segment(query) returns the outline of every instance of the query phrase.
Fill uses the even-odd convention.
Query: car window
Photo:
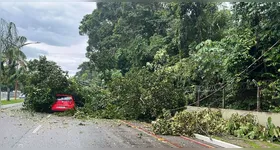
[[[57,96],[57,100],[60,100],[69,101],[73,99],[69,96]]]

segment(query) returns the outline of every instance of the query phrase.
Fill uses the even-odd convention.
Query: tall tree
[[[280,3],[278,2],[254,3],[242,2],[234,3],[233,8],[236,18],[236,24],[239,30],[250,30],[254,35],[253,37],[256,41],[255,45],[251,48],[250,53],[253,57],[257,58],[261,56],[268,49],[277,42],[280,38],[280,33],[279,35],[280,29]],[[265,80],[269,79],[274,78],[270,73],[274,74],[278,72],[277,70],[278,64],[277,66],[273,65],[271,67],[270,63],[274,63],[274,61],[266,60],[267,57],[263,57],[263,59],[259,62],[260,66],[251,74],[251,78],[255,78],[257,80]],[[271,51],[277,52],[277,44]]]
[[[7,95],[7,100],[10,100],[10,88],[11,84],[15,82],[17,78],[19,71],[19,67],[24,67],[25,65],[25,61],[26,57],[22,51],[21,50],[22,47],[28,44],[26,38],[18,35],[17,30],[15,24],[11,22],[7,23],[5,20],[1,19],[1,37],[0,35],[1,40],[0,63],[0,70],[1,70],[0,74],[0,78],[6,80],[3,80],[8,88],[7,89],[8,94]]]
[[[19,49],[15,47],[9,49],[2,54],[4,54],[3,61],[4,61],[3,68],[3,77],[6,79],[4,80],[6,87],[7,85],[7,100],[10,100],[10,89],[15,83],[15,87],[14,87],[17,91],[16,87],[18,82],[18,77],[23,70],[26,69],[26,57],[24,53]],[[16,90],[15,92],[17,92]]]
[[[124,74],[129,71],[131,67],[140,67],[145,66],[147,62],[152,62],[157,51],[161,49],[166,49],[170,56],[176,56],[180,53],[180,57],[188,57],[189,48],[192,43],[198,43],[209,38],[214,40],[218,40],[221,38],[222,30],[227,26],[228,12],[224,11],[219,11],[215,3],[130,3],[98,3],[97,8],[93,13],[85,16],[82,21],[80,27],[80,34],[89,36],[87,51],[87,57],[91,60],[91,64],[95,66],[99,70],[103,72],[112,69],[119,69]]]

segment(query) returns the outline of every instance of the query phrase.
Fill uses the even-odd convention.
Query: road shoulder
[[[4,109],[18,107],[16,108],[21,107],[22,107],[23,103],[22,101],[21,103],[9,104],[5,105],[1,105],[1,109]]]

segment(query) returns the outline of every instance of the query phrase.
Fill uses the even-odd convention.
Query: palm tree
[[[9,84],[11,87],[11,85],[15,80],[16,82],[16,86],[14,87],[17,87],[17,80],[18,76],[22,70],[26,68],[26,60],[25,62],[26,57],[24,53],[21,50],[22,47],[30,44],[34,44],[35,43],[27,43],[27,38],[23,36],[18,36],[15,24],[11,22],[7,23],[5,20],[1,19],[0,24],[0,77],[1,81],[5,81],[6,85],[8,85],[7,91],[8,93],[7,100],[11,99],[10,98],[10,91]],[[3,83],[0,83],[0,101],[1,99],[1,84]],[[2,54],[3,56],[3,61],[2,58]]]
[[[1,99],[1,86],[3,83],[1,82],[5,81],[4,78],[4,61],[2,61],[2,53],[7,51],[7,50],[12,44],[14,40],[13,40],[15,36],[17,36],[15,28],[15,25],[12,23],[8,23],[3,19],[1,19],[0,22],[0,80],[0,101]]]
[[[15,87],[17,87],[17,80],[20,73],[25,69],[26,69],[26,57],[24,53],[18,48],[14,47],[7,50],[3,53],[3,58],[5,66],[3,66],[3,77],[6,79],[4,80],[7,86],[7,92],[8,92],[7,96],[7,100],[10,100],[10,87],[15,81]],[[17,92],[17,88],[15,92],[15,93]],[[16,94],[15,96],[16,99]]]

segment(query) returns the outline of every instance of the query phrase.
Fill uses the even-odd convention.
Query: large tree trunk
[[[7,101],[10,101],[10,89],[11,88],[7,87]]]

